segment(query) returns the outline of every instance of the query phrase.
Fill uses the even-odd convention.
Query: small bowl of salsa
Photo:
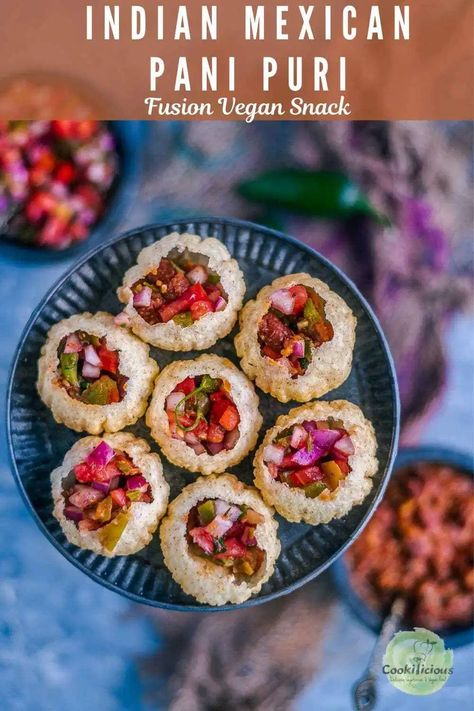
[[[364,530],[344,556],[333,565],[332,570],[337,588],[352,611],[366,626],[378,632],[395,599],[402,597],[406,603],[405,626],[416,626],[430,629],[444,638],[451,648],[473,642],[474,593],[474,504],[473,459],[470,455],[434,447],[402,449],[397,458],[394,473],[381,503]]]

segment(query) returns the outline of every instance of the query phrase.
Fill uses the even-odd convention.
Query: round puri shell
[[[130,433],[115,433],[100,437],[88,436],[78,440],[66,454],[62,464],[51,473],[52,493],[54,504],[53,514],[58,521],[68,541],[81,548],[88,549],[107,557],[134,554],[149,543],[167,507],[169,494],[169,487],[163,475],[162,465],[158,454],[152,453],[146,441],[137,438]],[[72,521],[65,518],[64,513],[65,500],[64,500],[62,483],[75,465],[83,461],[88,455],[103,439],[114,449],[126,452],[140,469],[143,475],[150,485],[154,499],[151,503],[139,502],[132,502],[129,509],[130,519],[112,553],[102,546],[96,531],[81,532]]]
[[[146,423],[150,428],[152,436],[170,461],[191,471],[197,471],[206,475],[222,472],[227,468],[237,464],[255,447],[262,422],[262,417],[258,409],[259,401],[253,385],[239,369],[227,359],[211,354],[205,354],[194,360],[175,361],[164,368],[157,379],[151,402],[146,417]],[[222,451],[214,456],[204,453],[199,455],[183,441],[171,437],[165,407],[166,399],[175,387],[187,377],[204,375],[227,380],[231,387],[231,396],[239,412],[241,419],[239,426],[240,436],[233,449]]]
[[[347,401],[341,400],[331,402],[321,401],[298,407],[279,417],[275,425],[267,433],[255,456],[254,463],[255,484],[259,488],[266,503],[273,506],[283,517],[292,522],[304,522],[315,525],[328,522],[335,518],[339,518],[347,514],[353,506],[361,503],[372,488],[372,478],[377,471],[378,463],[376,456],[377,444],[373,427],[356,405]],[[326,492],[314,499],[308,498],[303,491],[289,486],[272,478],[263,459],[263,448],[272,442],[278,433],[294,424],[307,420],[325,420],[330,416],[342,420],[355,448],[355,453],[348,458],[352,470],[334,492]]]
[[[55,420],[78,432],[86,431],[92,434],[98,434],[103,431],[114,432],[136,422],[144,413],[154,380],[159,369],[157,364],[149,355],[149,347],[123,328],[115,325],[113,316],[104,312],[99,312],[94,315],[87,313],[77,314],[59,322],[50,329],[47,340],[42,349],[38,365],[37,389],[43,401],[51,410]],[[94,405],[81,402],[69,396],[65,389],[58,383],[58,370],[59,362],[57,351],[61,339],[76,330],[82,330],[92,335],[107,338],[107,344],[110,349],[119,351],[119,370],[128,380],[126,393],[121,402],[108,405]]]
[[[323,282],[304,273],[299,273],[278,278],[260,291],[255,300],[248,301],[240,315],[240,330],[235,339],[235,347],[245,373],[265,392],[283,402],[294,400],[302,402],[318,397],[339,386],[345,381],[351,370],[355,335],[356,319],[343,299],[334,292]],[[298,284],[311,287],[326,301],[326,315],[335,330],[333,339],[316,348],[312,344],[312,359],[304,375],[292,379],[286,367],[261,354],[258,338],[258,327],[261,320],[270,308],[270,295],[278,289],[289,287]]]
[[[236,322],[245,292],[244,278],[236,260],[232,259],[226,247],[218,240],[214,238],[203,239],[197,235],[172,233],[144,249],[139,253],[136,264],[125,273],[122,286],[117,289],[118,300],[127,305],[124,310],[130,319],[132,331],[145,341],[157,347],[173,351],[201,350],[211,346],[230,332]],[[223,311],[206,314],[188,327],[183,327],[172,321],[150,325],[139,315],[133,305],[133,295],[131,287],[159,264],[160,260],[171,253],[180,254],[187,250],[208,259],[208,268],[220,276],[222,286],[228,298],[227,306]]]
[[[281,547],[277,535],[278,524],[273,517],[273,510],[266,506],[256,489],[246,486],[233,475],[225,474],[220,476],[202,477],[184,488],[180,494],[170,505],[160,527],[161,544],[165,563],[174,579],[185,592],[193,596],[200,602],[212,605],[222,605],[226,603],[241,603],[259,591],[272,574]],[[188,544],[186,536],[187,519],[189,510],[199,502],[207,498],[218,498],[237,505],[245,504],[264,516],[264,522],[257,525],[255,535],[258,545],[265,553],[265,559],[260,569],[247,580],[238,579],[230,570],[191,553]]]

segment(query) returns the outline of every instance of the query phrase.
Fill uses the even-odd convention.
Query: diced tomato
[[[190,530],[189,533],[194,543],[200,547],[203,551],[209,554],[212,554],[214,549],[214,545],[212,537],[203,527],[198,527]]]
[[[80,121],[75,121],[75,134],[79,139],[83,140],[87,140],[91,138],[96,133],[98,124],[96,120],[84,120]]]
[[[293,454],[286,454],[288,455],[284,455],[283,459],[279,466],[283,469],[291,469],[298,465],[293,464],[292,458]]]
[[[109,462],[106,466],[93,468],[93,480],[99,482],[108,482],[115,477],[121,475],[121,472],[118,468],[113,462]]]
[[[289,290],[294,298],[293,316],[299,314],[303,309],[308,299],[308,294],[304,286],[300,285],[297,285],[290,288]]]
[[[191,315],[194,321],[198,320],[200,318],[206,314],[213,312],[213,307],[211,301],[208,299],[204,300],[201,300],[194,303],[190,306]]]
[[[81,463],[74,467],[74,473],[77,480],[82,483],[86,483],[92,481],[94,478],[94,473],[91,467],[85,463]]]
[[[213,402],[221,401],[222,400],[227,400],[228,402],[228,398],[227,395],[225,391],[221,389],[218,390],[210,394],[210,400]]]
[[[335,463],[337,464],[343,474],[346,475],[350,473],[351,469],[347,458],[334,458]]]
[[[236,558],[240,558],[245,556],[246,552],[246,548],[240,541],[235,538],[227,538],[224,542],[225,547],[225,551],[214,556],[219,559],[224,559],[229,557]]]
[[[272,360],[277,360],[280,358],[281,354],[279,352],[267,345],[264,345],[262,349],[262,353],[268,357],[274,359]]]
[[[238,411],[235,405],[229,405],[224,412],[220,418],[219,421],[220,424],[225,430],[230,431],[237,427],[240,421],[240,416]]]
[[[213,401],[210,412],[210,423],[219,423],[220,419],[223,415],[228,406],[232,404],[230,400],[226,396]]]
[[[114,503],[119,507],[123,507],[127,505],[127,498],[125,492],[123,488],[118,488],[111,491],[110,495]]]
[[[243,533],[245,528],[245,524],[240,521],[236,521],[228,531],[226,536],[230,539],[234,538],[236,539],[240,539]]]
[[[40,221],[50,213],[56,205],[56,198],[45,191],[36,191],[31,197],[27,203],[25,209],[26,215],[29,221],[35,224]]]
[[[200,439],[205,440],[208,438],[208,425],[205,419],[201,419],[199,423],[196,428],[192,431],[193,434]]]
[[[51,123],[51,127],[54,134],[59,137],[69,139],[74,137],[76,133],[76,122],[71,120],[53,120]]]
[[[204,300],[208,300],[206,293],[201,284],[195,284],[189,288],[179,297],[173,301],[162,306],[158,311],[163,322],[167,322],[178,314],[190,309],[191,305],[198,301]]]
[[[178,391],[183,393],[186,395],[190,394],[196,387],[195,383],[195,379],[192,377],[186,377],[180,384],[175,387],[174,391]]]
[[[278,467],[275,463],[269,462],[270,463],[266,463],[267,468],[270,474],[273,479],[277,479],[278,477]]]
[[[208,442],[215,443],[220,443],[223,441],[225,433],[223,428],[219,424],[215,423],[211,423],[208,428],[207,437]]]
[[[309,466],[293,471],[289,476],[291,483],[296,486],[305,486],[315,481],[320,481],[323,479],[323,475],[319,467],[315,466]]]
[[[74,167],[72,163],[66,162],[61,162],[56,167],[54,176],[56,180],[65,184],[71,183],[75,176],[76,172]]]
[[[103,369],[107,371],[112,373],[116,373],[118,369],[119,356],[117,351],[112,351],[108,350],[105,346],[99,346],[97,350]]]

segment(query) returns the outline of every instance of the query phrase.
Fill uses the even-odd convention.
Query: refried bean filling
[[[122,375],[119,370],[119,352],[108,348],[106,338],[91,335],[83,331],[78,330],[63,338],[58,346],[59,370],[60,385],[65,388],[69,396],[87,404],[104,405],[121,402],[126,393],[128,378]]]
[[[327,420],[305,421],[280,432],[273,442],[264,448],[263,458],[272,477],[291,487],[302,488],[308,498],[317,498],[324,492],[334,492],[351,471],[348,459],[354,452],[354,446],[351,438],[341,421],[328,416]]]
[[[171,254],[161,259],[160,264],[131,286],[133,294],[133,304],[138,314],[150,325],[172,321],[182,327],[190,326],[206,314],[222,311],[226,308],[228,298],[221,284],[220,276],[208,268],[207,259],[201,255],[195,255],[186,251],[184,254],[175,256]]]
[[[166,408],[171,436],[176,439],[181,439],[199,455],[205,453],[215,455],[222,451],[233,449],[240,436],[239,428],[240,414],[230,394],[230,386],[224,379],[212,377],[206,374],[201,376],[186,378],[176,386],[166,399]]]
[[[259,323],[258,336],[262,355],[285,365],[293,378],[304,374],[312,358],[311,345],[318,347],[324,343],[332,340],[334,333],[332,325],[326,318],[325,307],[326,301],[310,287],[298,285],[287,288],[283,288],[276,291],[270,296],[271,307]]]
[[[266,555],[257,545],[255,534],[256,526],[264,521],[263,516],[245,505],[234,505],[220,499],[205,499],[192,508],[189,513],[187,523],[187,538],[190,549],[194,554],[207,559],[218,565],[226,567],[235,574],[245,577],[251,577],[261,566]]]

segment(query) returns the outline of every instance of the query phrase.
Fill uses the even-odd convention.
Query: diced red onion
[[[200,441],[196,434],[192,431],[188,431],[190,432],[184,432],[184,439],[187,444],[193,445],[200,444]]]
[[[72,505],[68,505],[64,507],[64,514],[67,519],[75,521],[79,521],[83,519],[83,514],[82,510]]]
[[[120,478],[120,476],[114,476],[109,482],[109,491],[111,491],[115,489],[119,486]]]
[[[84,355],[86,362],[92,365],[100,367],[102,365],[99,357],[94,347],[90,344],[85,347],[84,351]]]
[[[130,325],[131,321],[130,316],[124,311],[122,311],[114,317],[114,323],[119,326],[124,325]]]
[[[166,400],[166,409],[173,412],[175,411],[178,404],[185,396],[185,394],[181,392],[177,391],[171,393]]]
[[[93,465],[98,467],[102,467],[107,465],[115,455],[115,450],[104,440],[102,440],[87,457],[86,462],[88,464]]]
[[[297,358],[303,358],[305,353],[305,345],[303,340],[302,339],[298,339],[293,342],[293,355]]]
[[[219,514],[204,528],[213,538],[218,538],[225,534],[232,526],[232,521],[228,518]]]
[[[225,515],[230,521],[234,522],[238,520],[242,513],[241,509],[237,506],[233,505],[226,511]]]
[[[282,462],[284,455],[284,448],[273,444],[270,444],[264,447],[263,454],[263,458],[265,462],[270,462],[278,465]]]
[[[206,451],[205,447],[200,443],[202,442],[198,442],[198,443],[189,445],[194,451],[197,455],[200,455],[206,452]]]
[[[132,490],[141,489],[146,490],[148,486],[148,481],[141,475],[134,475],[126,478],[126,486],[127,490]]]
[[[351,437],[349,435],[345,435],[335,443],[333,448],[336,453],[341,454],[346,457],[354,454],[355,450]]]
[[[227,301],[221,296],[219,297],[218,297],[214,305],[214,309],[216,312],[223,311],[226,307],[227,305]]]
[[[82,372],[83,378],[96,379],[100,376],[100,367],[92,365],[86,361],[84,361]]]
[[[197,283],[201,283],[201,284],[205,283],[208,277],[208,273],[206,268],[202,265],[198,265],[185,274],[189,281],[194,284]]]
[[[325,454],[332,448],[336,441],[338,441],[343,436],[339,430],[325,429],[318,429],[314,422],[306,421],[303,424],[304,428],[309,432],[314,445],[322,449]]]
[[[207,443],[207,447],[208,449],[210,454],[214,456],[224,450],[225,448],[224,442],[218,443],[209,442]]]
[[[133,299],[133,306],[141,306],[146,307],[150,306],[152,295],[152,291],[150,287],[144,286],[140,291],[134,294]]]
[[[83,347],[78,336],[74,333],[68,335],[64,348],[64,353],[80,353]]]
[[[99,502],[104,498],[104,494],[94,489],[90,486],[82,485],[75,485],[74,492],[69,498],[69,503],[74,506],[81,509],[87,508],[87,507]]]
[[[302,425],[295,425],[290,441],[291,446],[295,449],[299,449],[306,442],[308,435],[307,431],[305,429]]]
[[[108,494],[110,489],[110,482],[106,482],[95,481],[91,482],[91,486],[95,489],[104,493],[104,494]]]
[[[290,459],[293,464],[300,467],[313,465],[324,453],[324,450],[314,445],[309,452],[305,446],[295,452]]]
[[[240,432],[238,426],[232,430],[225,433],[223,442],[226,449],[229,450],[233,449],[238,440],[240,436]]]
[[[272,304],[275,308],[281,312],[286,315],[291,315],[293,312],[295,300],[294,297],[288,289],[279,289],[270,296],[270,300]]]
[[[229,503],[226,502],[220,499],[216,499],[214,503],[216,515],[220,515],[224,514],[228,511],[230,507]]]

